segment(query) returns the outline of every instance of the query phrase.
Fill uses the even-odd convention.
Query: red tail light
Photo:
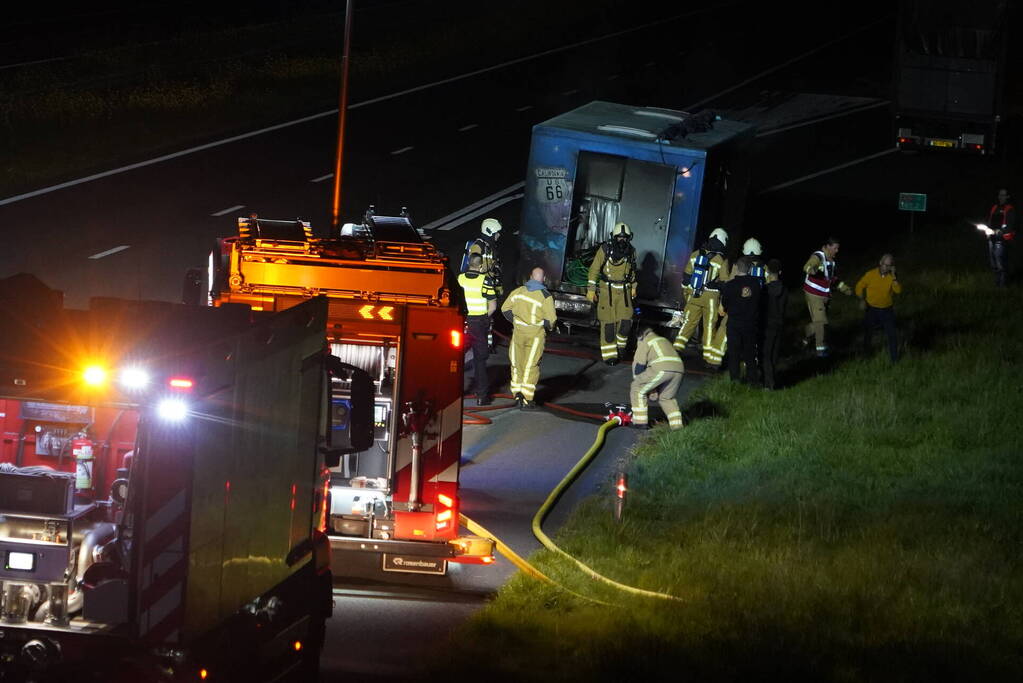
[[[183,377],[173,377],[168,382],[169,388],[180,390],[191,390],[194,386],[194,382],[192,379]]]
[[[463,337],[463,333],[458,330],[450,330],[450,342],[452,347],[456,349],[462,348]]]

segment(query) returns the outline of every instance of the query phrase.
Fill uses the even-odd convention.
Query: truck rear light
[[[463,336],[462,331],[458,330],[450,330],[450,341],[452,348],[458,349],[462,348]]]
[[[437,522],[443,522],[451,520],[453,515],[452,510],[448,509],[441,512],[437,514],[436,519]]]
[[[450,497],[444,494],[438,494],[437,498],[439,502],[443,505],[448,508],[452,508],[454,505],[454,500]]]
[[[447,530],[450,526],[450,522],[437,522],[435,525],[437,531],[442,531]]]
[[[168,386],[173,389],[187,391],[194,388],[194,382],[191,378],[181,377],[171,377],[168,382]]]
[[[297,652],[301,651],[303,646],[301,641],[296,640],[293,644],[293,650]]]
[[[198,671],[198,676],[200,680],[206,680],[208,677],[208,673],[207,669],[203,668]]]

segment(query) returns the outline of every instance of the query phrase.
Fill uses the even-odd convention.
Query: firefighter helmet
[[[754,238],[749,238],[743,243],[742,254],[746,256],[762,256],[762,247],[759,241]]]
[[[500,233],[502,229],[501,222],[494,218],[485,218],[481,224],[481,233],[488,237],[493,237]]]
[[[718,239],[723,246],[727,246],[728,236],[727,232],[721,228],[717,228],[710,233],[710,238],[714,238]]]
[[[626,238],[631,240],[632,236],[632,231],[626,223],[622,222],[617,222],[614,227],[611,234],[612,237],[617,237],[623,234]]]

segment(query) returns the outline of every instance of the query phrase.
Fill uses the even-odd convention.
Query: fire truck
[[[0,638],[0,681],[314,680],[332,602],[329,543],[326,538],[326,463],[371,442],[372,397],[368,375],[326,354],[327,302],[321,297],[277,314],[258,314],[243,306],[205,307],[93,298],[87,310],[64,309],[60,295],[29,275],[0,280],[0,312],[5,322],[0,341]],[[345,392],[345,419],[335,422],[331,395]]]
[[[316,238],[308,222],[239,218],[237,236],[219,239],[208,264],[209,305],[218,306],[244,304],[258,311],[285,311],[315,296],[327,296],[329,305],[326,334],[331,354],[371,375],[374,384],[373,443],[363,450],[346,454],[330,470],[328,527],[336,574],[373,579],[399,579],[398,574],[446,574],[449,563],[488,564],[494,561],[492,540],[460,534],[458,481],[461,452],[463,378],[463,317],[452,296],[445,256],[417,232],[404,209],[399,216],[376,215],[371,207],[360,224],[345,224],[335,236]],[[333,399],[339,419],[350,409],[343,392]]]

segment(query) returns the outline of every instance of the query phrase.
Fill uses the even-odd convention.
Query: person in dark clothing
[[[728,362],[731,381],[740,381],[740,361],[746,364],[746,381],[751,384],[757,383],[757,369],[756,365],[757,345],[761,307],[762,285],[758,278],[750,275],[750,260],[744,256],[737,261],[736,268],[737,276],[722,285],[721,292],[721,303],[723,311],[727,314]]]
[[[766,278],[763,332],[761,351],[761,367],[765,389],[772,390],[776,389],[776,369],[779,356],[785,313],[788,301],[788,293],[781,280],[781,262],[772,258],[766,265]]]
[[[1006,287],[1007,283],[1009,267],[1008,261],[1009,244],[1015,237],[1016,212],[1014,207],[1010,202],[1010,196],[1007,189],[1003,188],[998,191],[997,202],[990,208],[987,219],[988,231],[989,263],[995,275],[995,283],[997,287]]]

